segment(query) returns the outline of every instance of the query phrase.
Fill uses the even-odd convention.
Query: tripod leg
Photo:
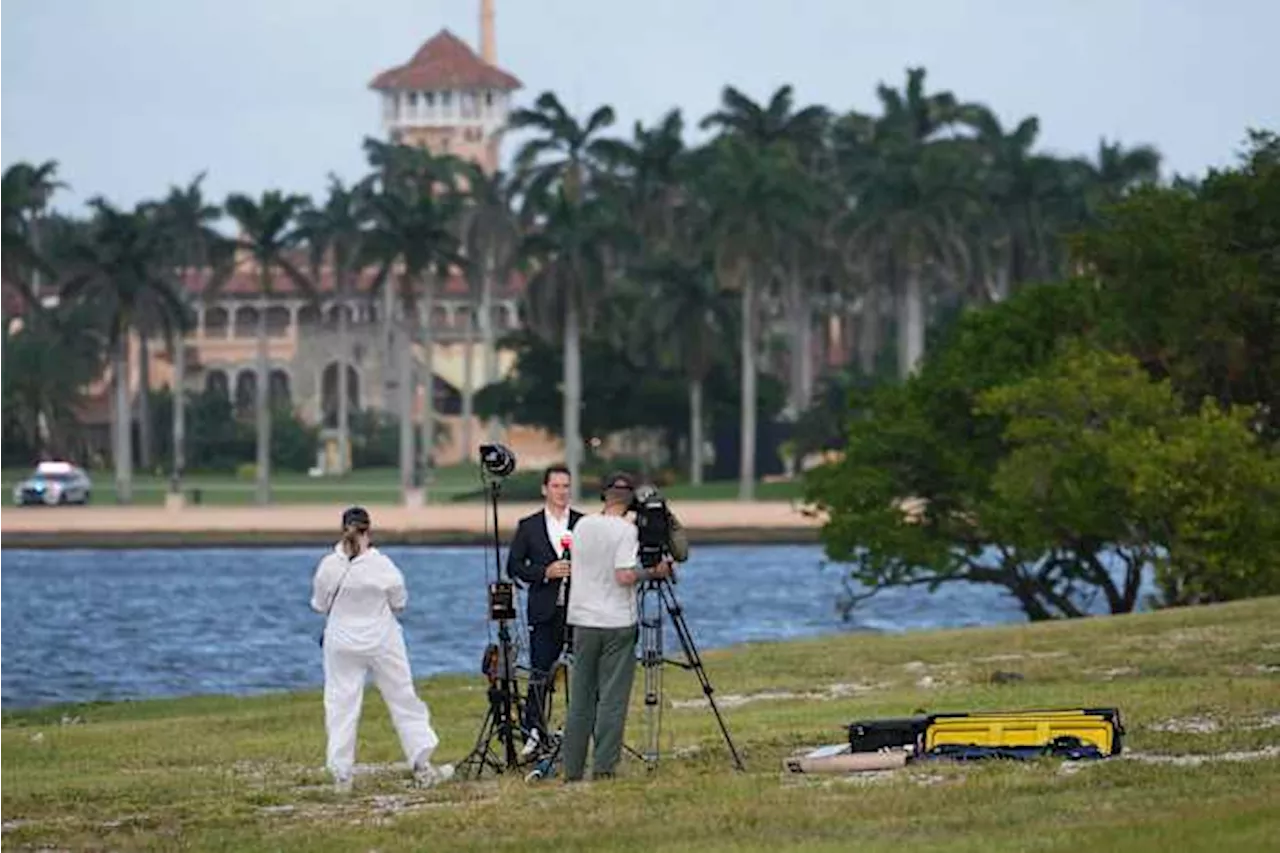
[[[458,764],[459,777],[480,779],[486,767],[492,767],[496,773],[501,771],[501,767],[494,759],[491,742],[497,730],[499,717],[498,708],[499,700],[494,687],[490,687],[488,710],[472,751]]]
[[[659,760],[662,692],[663,638],[662,613],[660,603],[653,600],[654,589],[647,586],[641,592],[640,607],[641,661],[644,672],[644,696],[647,732],[646,747],[642,757],[651,771]]]
[[[699,679],[703,692],[706,697],[732,756],[736,769],[743,771],[745,767],[728,731],[727,727],[713,696],[714,689],[710,682],[693,639],[683,615],[683,611],[668,581],[661,581],[659,587],[663,602],[672,620],[675,630],[691,669],[695,671]]]

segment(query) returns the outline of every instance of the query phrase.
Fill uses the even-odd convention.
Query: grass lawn
[[[687,701],[701,695],[692,675],[669,668],[663,730],[666,755],[656,776],[625,760],[618,780],[567,787],[554,780],[529,786],[517,778],[456,782],[426,792],[410,789],[384,707],[370,690],[357,759],[374,766],[345,798],[333,794],[321,769],[324,743],[319,693],[241,698],[208,697],[5,713],[2,726],[4,843],[5,849],[398,850],[761,850],[1114,851],[1275,850],[1280,823],[1280,598],[1220,606],[1060,623],[889,636],[853,635],[741,647],[704,656],[748,772],[735,773],[709,711]],[[842,778],[784,775],[781,760],[796,748],[842,741],[849,720],[930,710],[983,710],[1078,705],[1118,705],[1127,726],[1126,756],[1095,763],[924,764],[893,772]],[[441,758],[455,761],[471,748],[485,707],[479,677],[454,676],[421,683],[442,738]],[[637,746],[644,729],[641,707],[634,701],[627,740]],[[995,670],[1018,671],[1024,680],[992,684]],[[696,637],[697,602],[686,602]]]
[[[312,478],[302,474],[284,472],[273,475],[272,485],[273,501],[280,504],[326,504],[360,502],[374,505],[399,503],[400,497],[398,469],[389,468],[355,470],[343,478]],[[184,490],[191,502],[194,490],[200,490],[200,503],[211,505],[251,505],[255,499],[255,483],[227,474],[194,474],[184,478]],[[450,502],[456,495],[477,491],[480,486],[476,465],[463,465],[437,469],[427,495],[431,502]],[[679,483],[662,491],[674,500],[727,500],[737,498],[737,481],[718,481],[696,487]],[[133,503],[141,505],[162,505],[169,485],[166,477],[134,474]],[[95,471],[89,474],[94,482],[92,503],[112,506],[116,499],[112,471]],[[800,484],[795,482],[757,484],[757,500],[788,500],[800,497]],[[5,469],[0,476],[5,504],[12,504],[12,491],[16,484],[31,475],[31,469]]]

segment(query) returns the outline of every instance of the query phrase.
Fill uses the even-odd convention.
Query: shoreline
[[[310,547],[319,544],[331,544],[336,535],[325,536],[313,531],[248,531],[193,530],[189,531],[129,531],[81,533],[71,532],[4,533],[2,548],[16,550],[121,550],[142,549],[165,550],[212,548]],[[700,529],[688,529],[691,545],[812,545],[820,542],[818,531],[777,528],[734,528]],[[492,544],[491,534],[461,530],[406,530],[402,531],[380,531],[377,536],[377,544],[399,546],[476,547]],[[511,531],[502,531],[501,542],[506,547]]]
[[[2,548],[39,550],[222,547],[275,547],[308,546],[330,542],[337,534],[337,509],[322,505],[280,505],[265,507],[125,507],[11,508],[0,517],[0,544]],[[821,522],[788,502],[744,503],[725,501],[670,504],[694,544],[817,544]],[[492,542],[489,511],[480,505],[449,505],[417,507],[369,505],[377,540],[386,545],[475,546]],[[499,505],[500,540],[507,543],[519,519],[540,509],[540,504]]]

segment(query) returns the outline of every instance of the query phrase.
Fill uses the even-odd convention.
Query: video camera
[[[653,485],[645,485],[637,489],[628,510],[635,512],[639,543],[639,555],[641,566],[646,569],[653,569],[670,551],[671,529],[671,516],[665,499]]]

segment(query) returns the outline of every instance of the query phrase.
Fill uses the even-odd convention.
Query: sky
[[[1267,0],[613,0],[495,0],[498,64],[524,82],[516,103],[528,104],[548,88],[580,115],[606,102],[619,114],[618,133],[628,135],[635,120],[654,121],[674,105],[683,109],[693,142],[702,137],[696,122],[714,108],[727,82],[763,102],[780,84],[793,84],[798,104],[821,103],[835,110],[874,111],[877,83],[901,86],[910,66],[925,66],[929,90],[949,89],[962,101],[984,101],[1010,127],[1028,114],[1040,116],[1042,148],[1062,155],[1093,152],[1101,138],[1154,145],[1165,155],[1166,171],[1191,174],[1233,163],[1250,126],[1280,130],[1280,54],[1269,53],[1280,26],[1280,3]],[[0,23],[0,161],[57,159],[67,189],[54,206],[72,211],[97,194],[123,206],[162,195],[203,171],[209,196],[274,189],[322,195],[330,172],[350,181],[363,173],[362,139],[381,135],[378,98],[367,87],[377,72],[401,64],[429,37],[446,26],[474,46],[478,44],[479,0],[7,0]]]

